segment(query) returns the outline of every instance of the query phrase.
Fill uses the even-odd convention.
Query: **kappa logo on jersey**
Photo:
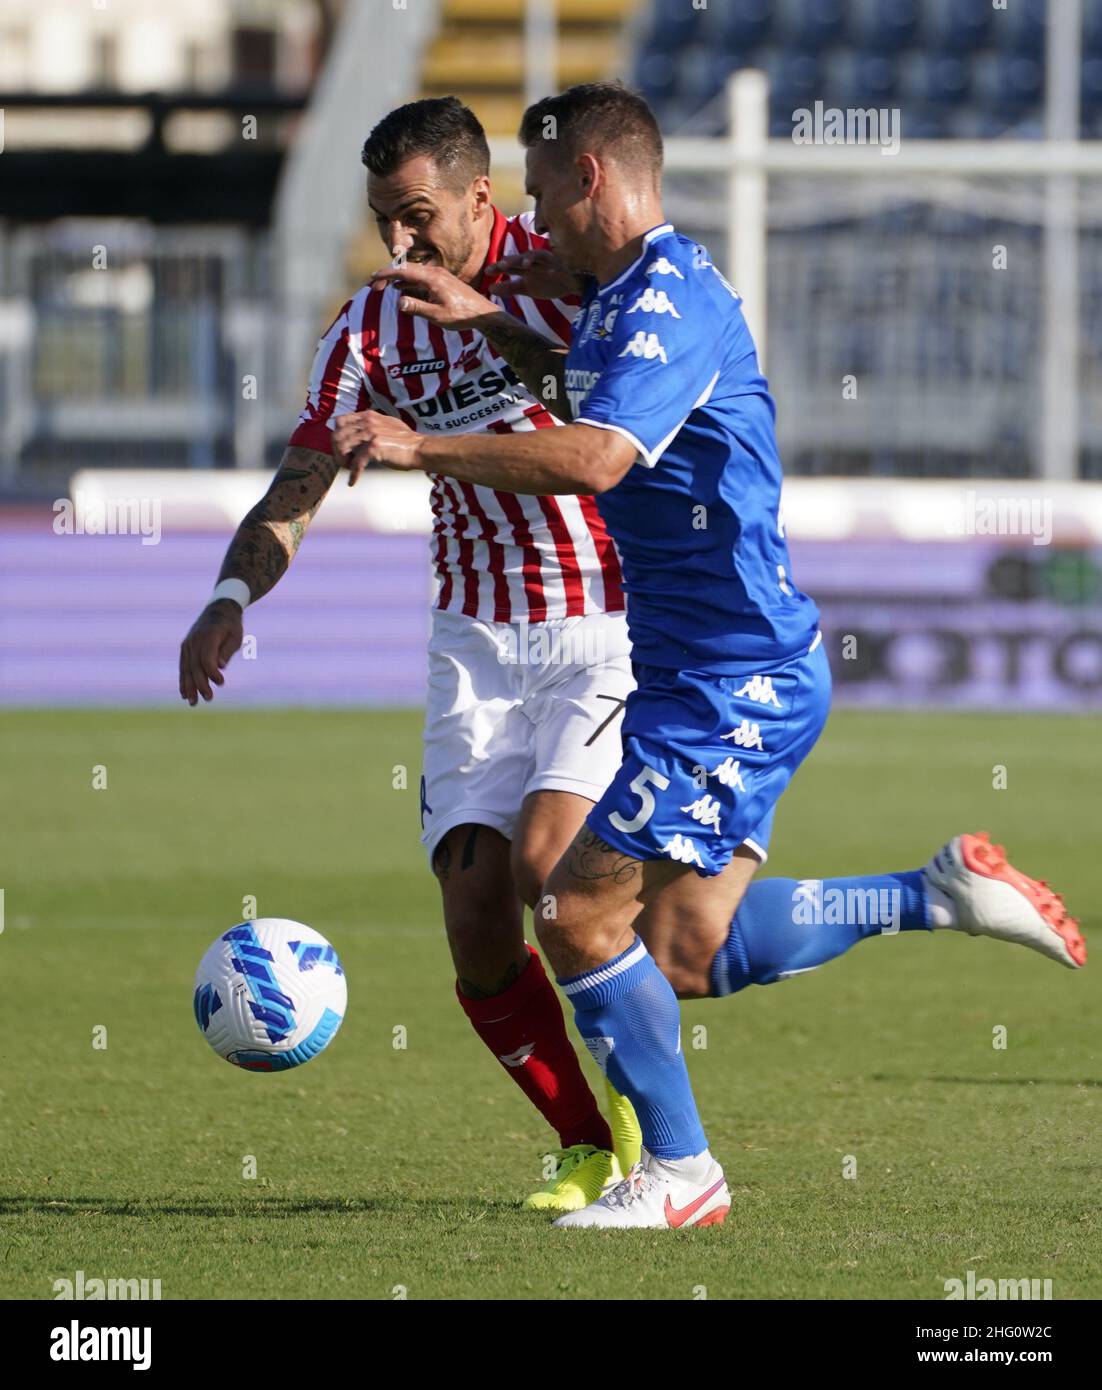
[[[430,361],[418,361],[393,365],[387,369],[391,379],[399,379],[406,376],[421,375],[442,372],[447,368],[448,364],[445,359],[437,359]]]
[[[635,303],[627,312],[631,314],[638,312],[652,312],[658,314],[667,313],[678,319],[682,317],[665,290],[657,290],[648,286]]]
[[[743,719],[739,726],[728,734],[721,736],[721,741],[733,741],[734,745],[742,748],[764,750],[759,724]]]
[[[720,816],[721,806],[719,802],[708,793],[689,805],[679,808],[684,812],[691,814],[692,818],[706,828],[713,828],[716,834],[720,834]]]
[[[694,865],[703,868],[703,864],[698,850],[690,837],[684,837],[678,832],[669,843],[661,847],[662,852],[667,854],[677,862]]]
[[[668,365],[668,358],[665,350],[657,334],[640,330],[628,344],[620,354],[621,358],[629,355],[648,360],[660,359],[663,363]]]
[[[777,708],[781,708],[779,699],[774,689],[772,679],[768,676],[754,675],[743,687],[735,692],[735,697],[744,697],[760,704],[771,704]]]
[[[535,1043],[523,1045],[510,1054],[499,1055],[499,1060],[511,1068],[518,1068],[524,1065],[533,1054]]]
[[[708,775],[717,778],[722,785],[735,788],[745,793],[746,788],[740,772],[740,762],[729,757]]]
[[[681,271],[670,261],[664,257],[660,257],[646,268],[646,274],[672,275],[681,280],[685,278]]]

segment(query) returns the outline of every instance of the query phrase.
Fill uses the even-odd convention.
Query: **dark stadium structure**
[[[770,77],[772,133],[790,134],[792,111],[820,99],[837,108],[899,106],[909,138],[1029,136],[1041,134],[1044,94],[1045,0],[1016,0],[1004,11],[994,11],[990,0],[716,0],[699,10],[681,0],[654,0],[634,72],[638,86],[657,109],[665,129],[710,134],[724,129],[723,87],[731,73],[746,66],[761,69]],[[1086,0],[1082,82],[1084,136],[1102,135],[1102,3]]]

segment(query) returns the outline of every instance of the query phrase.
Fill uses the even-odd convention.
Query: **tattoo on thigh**
[[[442,881],[447,880],[451,865],[451,852],[445,836],[437,845],[432,855],[432,866],[434,874]]]
[[[461,992],[465,997],[478,1000],[482,1000],[492,998],[503,993],[513,985],[522,973],[522,968],[514,962],[508,968],[496,986],[490,989],[486,989],[462,977],[458,981]]]
[[[461,863],[461,869],[466,870],[473,866],[475,855],[475,848],[480,826],[473,825],[464,845]]]
[[[618,885],[629,883],[641,869],[643,863],[611,847],[586,826],[583,826],[568,849],[567,868],[577,878],[588,880],[610,879]]]

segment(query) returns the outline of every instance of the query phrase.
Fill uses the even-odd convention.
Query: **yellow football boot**
[[[603,1193],[622,1181],[622,1174],[615,1154],[586,1144],[581,1144],[551,1152],[557,1163],[554,1174],[541,1188],[525,1199],[523,1208],[565,1213],[580,1210],[596,1201]]]

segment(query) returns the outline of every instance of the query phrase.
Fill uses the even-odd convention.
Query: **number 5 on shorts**
[[[633,833],[641,828],[651,817],[655,809],[655,796],[647,784],[652,782],[660,791],[669,788],[670,780],[651,767],[644,765],[642,769],[630,784],[630,790],[638,796],[642,804],[639,813],[629,821],[625,819],[617,812],[612,812],[607,819],[613,827],[625,833]]]

